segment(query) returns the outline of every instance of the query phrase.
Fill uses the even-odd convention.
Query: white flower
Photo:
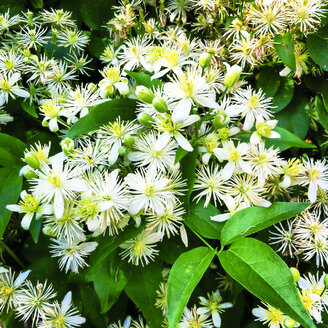
[[[253,144],[258,144],[262,141],[262,137],[271,138],[280,138],[280,134],[277,132],[271,130],[274,129],[278,122],[277,120],[270,120],[264,121],[262,117],[257,118],[256,127],[256,131],[253,132],[250,138],[250,143]]]
[[[32,180],[33,185],[32,190],[39,194],[42,200],[48,203],[53,202],[54,212],[57,219],[61,218],[64,212],[64,202],[71,199],[75,196],[75,192],[80,192],[86,190],[87,187],[85,181],[81,178],[79,178],[80,170],[78,167],[73,169],[67,164],[64,165],[64,156],[62,152],[51,158],[51,167],[47,164],[42,165],[41,169],[37,172],[39,176],[38,178]]]
[[[195,197],[195,201],[199,202],[200,198],[205,197],[205,202],[204,206],[207,207],[212,198],[216,207],[217,203],[221,204],[225,194],[227,190],[225,183],[225,181],[222,176],[222,172],[218,166],[205,166],[201,168],[203,169],[198,170],[196,174],[196,178],[194,186],[195,191],[199,192]]]
[[[54,302],[52,307],[45,310],[44,317],[40,326],[40,328],[57,327],[58,325],[62,328],[71,328],[78,327],[87,321],[82,317],[78,315],[78,311],[75,307],[71,308],[72,304],[72,293],[68,292],[65,296],[60,306],[59,302]]]
[[[221,320],[220,313],[224,312],[226,308],[230,308],[233,306],[231,302],[222,303],[222,298],[219,290],[217,290],[211,294],[208,294],[208,299],[207,299],[203,297],[199,297],[201,306],[203,307],[198,308],[197,311],[198,314],[204,314],[211,315],[215,327],[221,327]]]
[[[124,250],[120,253],[123,259],[129,257],[128,261],[135,265],[139,265],[139,262],[143,266],[148,264],[149,262],[154,260],[154,256],[158,254],[158,250],[154,249],[155,245],[158,241],[158,237],[156,234],[147,232],[144,230],[136,237],[123,243],[119,246]]]
[[[325,286],[324,279],[326,275],[325,273],[322,274],[320,278],[319,277],[319,273],[318,271],[316,276],[312,275],[314,274],[308,273],[308,276],[300,277],[300,278],[298,282],[299,287],[303,290],[307,290],[312,294],[316,294],[320,296],[322,301],[326,306],[327,304],[327,300],[328,292]]]
[[[241,115],[242,118],[246,117],[245,118],[243,129],[246,130],[250,130],[256,121],[261,120],[268,120],[272,115],[270,111],[272,107],[271,102],[272,98],[265,98],[262,90],[254,91],[251,86],[248,86],[246,90],[237,91],[233,98],[234,102],[234,105],[227,108],[226,113],[230,116],[236,116]]]
[[[17,305],[18,315],[23,318],[21,320],[26,321],[32,317],[32,325],[38,322],[39,318],[42,318],[46,310],[52,307],[51,301],[56,295],[51,284],[47,286],[47,281],[43,284],[38,282],[35,288],[31,282],[32,281],[26,281],[18,299],[18,307]]]
[[[259,307],[253,309],[252,311],[253,315],[257,317],[257,319],[255,320],[261,321],[266,324],[268,324],[268,327],[273,328],[284,328],[284,321],[287,317],[280,311],[269,305],[263,304],[266,305],[267,309],[264,308],[259,306]]]
[[[44,99],[41,101],[41,105],[39,109],[44,118],[42,122],[43,125],[49,126],[50,131],[55,132],[59,131],[58,120],[62,110],[62,106],[58,104],[58,99],[54,97],[50,98],[52,99]]]
[[[282,160],[278,156],[279,149],[271,147],[267,150],[263,141],[260,144],[251,146],[247,157],[252,173],[257,177],[259,186],[262,187],[264,186],[265,182],[268,178],[276,176],[279,172],[282,164]]]
[[[313,239],[312,240],[307,242],[308,243],[301,244],[300,252],[301,251],[302,251],[304,256],[304,260],[307,261],[311,260],[315,255],[316,260],[316,264],[318,268],[320,266],[324,267],[327,265],[328,259],[328,242],[327,240]]]
[[[254,177],[246,174],[240,175],[233,175],[231,179],[227,184],[228,185],[227,190],[227,194],[233,197],[235,201],[239,204],[244,203],[245,207],[249,207],[253,205],[267,207],[271,205],[271,203],[263,198],[262,199],[262,195],[265,190],[259,186],[258,186],[257,182]]]
[[[164,91],[171,101],[176,101],[173,111],[172,116],[172,121],[176,123],[177,122],[182,122],[187,119],[193,106],[196,104],[200,104],[202,106],[215,109],[219,107],[215,100],[215,93],[211,89],[209,84],[207,84],[205,78],[201,76],[199,72],[194,69],[188,69],[187,73],[175,75],[172,81],[165,84],[164,87]]]
[[[303,169],[300,174],[296,179],[296,182],[303,186],[309,186],[308,193],[308,197],[311,202],[315,202],[317,197],[318,187],[325,191],[328,191],[328,171],[326,163],[326,160],[317,160],[316,162],[312,159],[307,159],[303,161]]]
[[[189,142],[182,134],[180,131],[184,128],[191,125],[199,120],[201,118],[197,115],[191,115],[182,122],[175,123],[169,114],[164,114],[162,115],[157,115],[156,120],[156,126],[158,131],[162,132],[157,141],[154,147],[155,151],[159,151],[166,147],[170,140],[174,138],[181,148],[189,152],[193,151],[193,148]]]
[[[234,173],[240,173],[244,172],[250,174],[252,173],[251,167],[247,161],[245,161],[247,152],[248,152],[249,148],[248,144],[244,143],[238,143],[236,148],[233,141],[229,140],[230,141],[222,141],[223,148],[218,148],[214,149],[214,154],[220,161],[225,160],[229,161],[224,167],[222,171],[222,176],[224,180],[229,180]]]
[[[110,149],[108,157],[108,161],[110,165],[114,164],[116,162],[119,155],[119,149],[123,144],[125,137],[135,135],[140,128],[140,126],[134,122],[121,122],[120,118],[115,121],[115,122],[102,126],[100,130],[97,131],[101,140],[103,141],[104,145],[108,146]]]
[[[111,172],[105,171],[102,173],[96,173],[90,174],[87,180],[88,186],[93,193],[88,197],[87,193],[82,196],[82,200],[80,204],[84,208],[81,212],[83,215],[85,220],[90,231],[94,231],[98,229],[102,231],[114,224],[120,222],[124,217],[129,207],[129,199],[126,190],[126,184],[119,179],[119,168]]]
[[[149,209],[153,213],[160,215],[164,215],[165,205],[168,203],[174,203],[175,199],[174,193],[169,188],[169,180],[161,174],[154,170],[145,170],[141,169],[135,173],[130,173],[125,177],[125,181],[128,185],[131,196],[129,209],[130,215],[136,215],[142,210],[146,211]]]
[[[134,162],[139,166],[147,166],[149,170],[153,170],[165,172],[167,170],[173,170],[178,168],[180,166],[174,164],[177,147],[176,143],[172,140],[162,149],[158,151],[155,150],[155,145],[158,139],[158,135],[152,132],[136,139],[133,147],[137,150],[128,153],[128,159],[133,162]]]
[[[195,327],[200,328],[211,328],[213,327],[212,322],[212,320],[210,320],[208,315],[204,314],[199,314],[196,306],[194,306],[190,311],[187,307],[185,310],[181,321],[179,324],[179,328],[191,328]]]
[[[20,294],[20,290],[25,280],[29,274],[30,270],[23,272],[18,275],[15,280],[15,273],[13,273],[11,269],[8,270],[3,267],[0,267],[0,309],[2,313],[6,307],[7,312],[14,309],[17,305],[19,298]]]
[[[59,257],[59,266],[60,270],[65,269],[66,274],[70,270],[75,273],[78,273],[79,268],[83,268],[86,266],[88,266],[84,258],[90,255],[96,248],[98,244],[97,242],[82,242],[81,244],[79,240],[69,241],[65,238],[59,240],[55,239],[51,239],[55,244],[51,245],[51,252],[53,257]]]
[[[323,311],[323,307],[321,302],[321,298],[318,294],[311,292],[311,290],[307,288],[305,289],[301,289],[301,291],[300,296],[302,301],[305,308],[309,313],[318,323],[322,322],[322,318],[321,313]]]
[[[16,73],[6,76],[8,75],[4,72],[0,74],[0,106],[1,106],[8,102],[8,99],[10,95],[14,100],[16,96],[27,98],[31,95],[26,90],[16,85],[21,76],[20,73]]]
[[[53,206],[49,204],[45,204],[41,205],[40,202],[40,195],[36,194],[29,194],[28,195],[26,191],[22,191],[20,195],[21,200],[18,205],[7,205],[6,208],[11,211],[22,213],[26,213],[25,214],[21,222],[22,229],[28,230],[35,213],[35,218],[36,220],[40,219],[43,215],[49,215],[53,213]]]

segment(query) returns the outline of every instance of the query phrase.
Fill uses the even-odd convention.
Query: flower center
[[[20,201],[19,205],[26,211],[29,212],[35,212],[39,205],[39,203],[36,198],[32,195],[26,195],[24,198],[24,200]]]

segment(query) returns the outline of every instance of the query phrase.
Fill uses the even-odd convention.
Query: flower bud
[[[52,231],[54,228],[54,224],[50,224],[52,225],[45,225],[42,230],[43,234],[47,236],[54,237],[56,237],[56,234]]]
[[[328,274],[326,274],[324,278],[324,284],[327,289],[328,287]]]
[[[296,326],[296,322],[292,319],[290,318],[286,318],[283,323],[285,328],[294,328]]]
[[[34,178],[37,178],[38,177],[36,173],[31,169],[27,169],[29,168],[25,169],[25,170],[21,172],[26,179],[30,180]]]
[[[130,135],[126,135],[124,139],[124,145],[130,148],[134,145],[135,141],[134,137]]]
[[[240,77],[242,70],[242,68],[241,67],[237,65],[233,65],[231,68],[230,66],[228,67],[227,65],[227,69],[226,74],[224,80],[224,85],[227,87],[225,88],[230,88],[235,85],[238,81]]]
[[[60,144],[62,148],[62,150],[66,156],[70,156],[69,155],[74,149],[74,142],[73,140],[69,138],[64,138],[66,139],[62,140]]]
[[[30,167],[34,169],[38,169],[40,165],[40,163],[37,156],[34,152],[26,152],[24,156],[24,158],[26,162]]]
[[[123,157],[124,156],[125,156],[127,152],[127,148],[124,146],[120,146],[122,147],[119,147],[118,151],[119,155]]]
[[[163,98],[159,97],[155,97],[152,101],[152,104],[156,111],[160,112],[158,113],[163,113],[167,112],[168,107],[166,103]]]
[[[142,101],[146,103],[151,104],[155,96],[151,90],[144,86],[137,86],[136,89],[135,93],[138,98]]]
[[[199,60],[200,65],[203,69],[207,68],[210,64],[211,60],[211,55],[209,53],[205,52],[201,54]]]
[[[290,270],[292,274],[294,281],[297,282],[300,280],[300,273],[298,269],[294,267],[291,267]]]
[[[224,111],[220,111],[214,119],[212,123],[215,129],[220,129],[225,127],[229,124],[230,120],[230,118]]]
[[[153,122],[154,122],[154,121],[153,117],[146,113],[142,113],[138,114],[137,118],[140,124],[144,125],[146,127],[151,127]]]
[[[90,91],[93,92],[93,93],[97,91],[97,85],[93,83],[90,83],[87,88],[89,92]]]

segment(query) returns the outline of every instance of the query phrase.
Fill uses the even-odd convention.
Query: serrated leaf
[[[211,263],[215,255],[215,251],[205,247],[198,247],[182,254],[179,257],[173,265],[170,271],[167,286],[167,316],[170,327],[175,328],[179,322],[184,310],[193,291],[196,286],[201,279],[208,267]]]
[[[213,239],[219,239],[221,231],[224,225],[224,222],[216,222],[211,220],[211,216],[214,216],[220,214],[220,211],[216,207],[209,203],[207,207],[204,207],[206,201],[202,200],[197,203],[192,203],[190,213],[185,215],[184,222],[190,229],[197,232],[202,236],[206,238]]]
[[[223,267],[230,276],[237,281],[258,298],[283,312],[286,315],[298,322],[306,328],[314,328],[316,327],[307,311],[304,307],[301,300],[293,278],[289,268],[286,264],[269,246],[262,242],[251,238],[244,238],[232,244],[228,250],[224,251],[219,254],[219,259]]]
[[[125,292],[128,296],[137,306],[141,311],[149,326],[155,328],[160,328],[162,324],[163,318],[161,310],[155,306],[155,303],[157,295],[156,291],[162,281],[162,276],[160,264],[157,262],[153,262],[144,267],[128,264],[124,267],[124,271],[128,279],[128,281],[124,289]]]
[[[151,76],[150,75],[145,73],[128,71],[126,69],[126,72],[129,76],[133,78],[136,84],[137,85],[141,85],[146,86],[146,87],[151,89],[156,88],[162,85],[162,81],[158,79],[155,79],[151,80]]]
[[[274,202],[271,206],[266,208],[264,207],[255,206],[243,209],[234,214],[225,224],[221,232],[221,245],[224,246],[259,231],[264,229],[281,221],[286,220],[299,214],[308,207],[311,203],[283,202]]]
[[[284,64],[288,67],[293,71],[297,70],[296,69],[295,53],[294,46],[294,42],[292,36],[289,34],[291,33],[287,33],[283,35],[276,35],[274,38],[274,47],[276,51],[278,56]]]
[[[131,120],[135,118],[136,101],[131,99],[113,99],[96,106],[85,116],[81,118],[71,127],[67,133],[66,137],[73,138],[97,129],[101,126],[110,122],[115,121],[119,116],[123,120]]]
[[[280,134],[280,138],[271,139],[267,138],[265,139],[265,143],[266,147],[272,147],[270,146],[279,147],[280,151],[283,151],[294,147],[301,148],[316,148],[316,146],[315,145],[304,141],[297,136],[285,129],[277,126],[274,130]]]

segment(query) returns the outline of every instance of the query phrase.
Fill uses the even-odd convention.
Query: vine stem
[[[25,268],[25,265],[24,264],[10,248],[1,240],[0,241],[0,247],[6,251],[22,268]]]

